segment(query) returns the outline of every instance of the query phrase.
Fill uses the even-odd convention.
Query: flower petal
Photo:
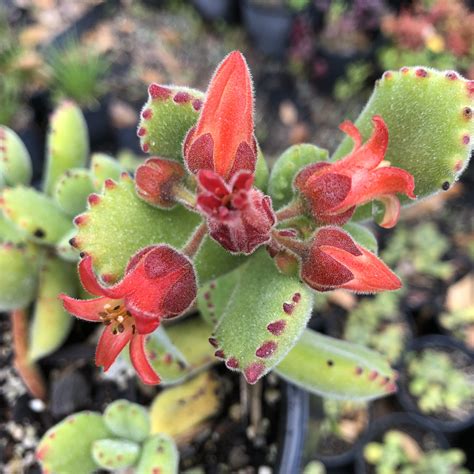
[[[388,195],[377,198],[381,201],[384,206],[384,215],[382,219],[379,223],[380,226],[386,228],[391,228],[395,226],[398,220],[400,213],[400,207],[401,209],[400,200],[394,195]]]
[[[363,256],[358,256],[339,248],[327,245],[322,245],[320,250],[334,259],[353,273],[354,278],[346,283],[343,284],[339,287],[360,293],[374,293],[387,290],[398,290],[402,285],[400,279],[391,271],[385,263],[372,253],[360,246],[357,248],[362,252]]]
[[[193,147],[200,138],[209,134],[212,138],[212,147],[213,169],[225,179],[229,179],[236,160],[243,163],[242,167],[247,167],[249,156],[247,150],[239,150],[241,143],[247,143],[250,148],[253,141],[253,95],[250,74],[245,60],[240,52],[234,51],[227,56],[218,67],[209,85],[201,114],[193,134],[196,141],[190,145],[186,145],[187,153],[186,160],[191,171],[196,172],[196,161],[193,156],[198,157],[197,153],[193,152]],[[253,172],[255,167],[256,152],[250,159]]]
[[[135,335],[132,339],[130,345],[130,359],[137,373],[144,384],[155,385],[160,383],[160,379],[149,362],[145,350],[145,340],[146,336],[142,335]]]
[[[102,286],[99,282],[95,273],[92,266],[92,256],[86,256],[79,262],[78,266],[78,270],[80,279],[83,286],[86,291],[93,295],[100,296],[105,296],[104,290]]]
[[[64,294],[60,294],[58,297],[62,300],[64,308],[68,312],[80,319],[93,322],[101,322],[99,315],[99,313],[104,311],[104,305],[109,304],[115,307],[119,302],[106,297],[102,297],[86,300],[81,300],[70,297]]]
[[[126,345],[132,338],[132,330],[131,326],[127,326],[125,330],[121,333],[118,332],[114,334],[111,327],[105,327],[99,340],[96,350],[96,365],[103,367],[104,371],[107,371],[116,359]]]

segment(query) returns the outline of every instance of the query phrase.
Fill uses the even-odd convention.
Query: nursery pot
[[[241,10],[243,22],[246,30],[255,46],[263,53],[273,57],[280,58],[284,56],[288,44],[293,21],[293,12],[284,6],[268,6],[256,4],[250,0],[241,0]]]
[[[221,20],[230,23],[236,21],[238,17],[238,0],[192,0],[192,3],[203,19],[209,22],[213,22]]]
[[[417,404],[416,397],[409,392],[408,383],[409,380],[407,372],[406,359],[403,358],[398,369],[400,373],[397,396],[400,403],[406,411],[417,414],[421,422],[430,426],[434,426],[439,430],[445,432],[456,432],[474,426],[474,413],[472,410],[468,417],[462,420],[454,420],[448,417],[442,418],[422,413]],[[407,347],[405,353],[414,352],[420,352],[426,349],[439,349],[443,352],[462,355],[469,367],[474,368],[474,353],[471,352],[460,342],[451,337],[436,335],[431,335],[412,340]]]
[[[283,388],[282,392],[284,397],[282,405],[285,409],[282,417],[280,421],[279,440],[279,452],[275,470],[276,474],[284,474],[301,472],[301,463],[309,410],[309,393],[289,383],[281,381]]]
[[[323,400],[320,396],[315,398],[311,396],[309,402],[308,426],[306,433],[305,458],[308,457],[307,461],[317,460],[323,463],[326,469],[330,472],[337,472],[352,463],[362,440],[367,430],[370,419],[370,409],[367,404],[364,408],[360,407],[360,409],[365,409],[367,418],[366,423],[358,434],[357,439],[352,443],[339,437],[333,438],[327,436],[319,439],[316,447],[313,446],[315,440],[311,441],[310,430],[312,429],[311,420],[314,420],[315,424],[320,425],[325,416],[323,405]]]
[[[113,131],[109,111],[109,96],[103,96],[96,105],[82,109],[89,133],[91,147],[94,149],[101,146],[113,139]]]
[[[382,442],[385,433],[391,430],[396,430],[401,431],[409,435],[417,442],[424,452],[435,449],[445,449],[449,448],[449,444],[446,438],[433,424],[419,416],[414,414],[398,413],[394,413],[375,420],[371,424],[367,433],[360,444],[356,454],[356,474],[370,474],[375,472],[365,461],[363,452],[365,446],[370,442],[375,441]]]

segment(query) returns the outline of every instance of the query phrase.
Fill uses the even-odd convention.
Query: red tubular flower
[[[167,245],[158,245],[142,249],[130,259],[124,278],[114,286],[103,287],[92,270],[92,258],[88,255],[80,262],[78,268],[81,281],[85,289],[90,293],[99,297],[88,300],[79,300],[60,294],[65,309],[80,319],[102,323],[106,326],[99,341],[96,352],[96,366],[103,366],[106,372],[125,346],[129,343],[131,362],[143,382],[147,384],[157,384],[160,380],[147,359],[144,346],[146,334],[153,332],[159,325],[162,318],[169,318],[182,313],[191,305],[196,296],[197,289],[196,278],[192,263],[187,257]]]
[[[354,148],[348,156],[334,163],[315,163],[304,168],[296,177],[294,183],[295,188],[300,191],[311,210],[313,216],[317,222],[324,224],[336,224],[341,225],[350,219],[356,207],[367,203],[373,200],[380,200],[385,205],[385,213],[380,225],[387,228],[393,227],[397,222],[400,210],[400,203],[396,193],[406,194],[410,199],[415,199],[414,190],[414,179],[412,175],[403,169],[389,166],[383,166],[382,162],[388,145],[388,130],[384,121],[380,116],[373,116],[374,130],[371,137],[362,146],[362,138],[356,126],[347,120],[339,127],[354,140]]]
[[[185,177],[185,170],[181,164],[175,161],[157,157],[153,157],[148,159],[141,165],[137,169],[135,175],[136,191],[139,197],[150,204],[162,208],[172,208],[176,203],[173,188],[178,183]]]
[[[227,184],[222,177],[211,171],[201,170],[198,174],[198,181],[200,189],[197,200],[197,207],[207,218],[207,224],[210,236],[230,252],[250,254],[260,245],[269,241],[271,236],[270,232],[276,220],[271,204],[271,199],[259,190],[252,187],[254,177],[250,171],[241,171],[233,176]]]
[[[301,278],[312,288],[319,291],[326,291],[338,288],[342,288],[360,293],[374,293],[387,290],[395,290],[401,288],[401,281],[378,257],[363,247],[357,244],[348,233],[335,226],[327,226],[319,229],[312,241],[310,247],[302,257]]]
[[[246,61],[240,52],[234,51],[225,58],[217,69],[209,85],[200,117],[195,127],[191,128],[185,139],[184,146],[185,161],[190,171],[195,174],[202,169],[213,171],[227,181],[237,172],[244,169],[254,172],[257,156],[256,142],[254,136],[252,82]]]

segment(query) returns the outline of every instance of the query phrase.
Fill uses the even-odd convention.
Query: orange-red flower
[[[130,259],[123,280],[112,286],[104,287],[93,272],[91,256],[86,256],[79,264],[79,273],[84,289],[99,298],[80,300],[61,294],[60,297],[66,310],[77,317],[87,321],[103,323],[105,327],[98,344],[96,352],[96,365],[108,370],[124,347],[129,343],[131,361],[142,381],[147,384],[157,384],[160,380],[148,361],[144,347],[146,335],[152,332],[159,326],[161,319],[173,317],[185,311],[195,299],[197,290],[196,277],[191,261],[184,255],[167,245],[156,245],[141,250]]]
[[[406,194],[410,199],[415,199],[414,190],[414,179],[412,175],[403,169],[389,166],[384,166],[383,161],[389,139],[388,130],[384,121],[380,116],[373,116],[374,130],[371,137],[362,146],[362,138],[357,128],[350,121],[346,121],[341,124],[340,128],[354,140],[354,147],[351,153],[341,160],[331,163],[323,162],[310,165],[304,168],[295,178],[294,186],[302,195],[316,221],[321,224],[336,224],[341,225],[350,219],[356,207],[367,203],[373,200],[381,201],[385,207],[385,212],[380,225],[387,228],[392,227],[396,224],[400,210],[400,203],[396,193]]]
[[[272,209],[270,198],[257,189],[252,187],[253,181],[253,174],[248,171],[241,171],[233,176],[227,184],[222,177],[211,171],[201,170],[198,174],[198,181],[200,188],[197,201],[197,207],[207,218],[207,224],[210,236],[230,252],[250,254],[259,246],[269,241],[271,237],[270,231],[277,220]]]
[[[239,51],[234,51],[227,56],[218,67],[210,83],[198,122],[188,133],[184,143],[184,157],[189,170],[195,174],[200,170],[211,170],[227,181],[237,172],[244,169],[254,172],[257,156],[256,142],[254,136],[253,107],[253,97],[252,84],[249,69],[243,56]]]
[[[301,276],[304,282],[314,289],[320,291],[326,291],[338,288],[342,288],[360,293],[374,293],[387,290],[395,290],[401,288],[401,281],[377,256],[355,242],[348,233],[335,226],[327,226],[319,229],[312,240],[308,249],[302,256]]]

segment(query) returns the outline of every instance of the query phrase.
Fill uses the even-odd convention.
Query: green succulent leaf
[[[182,144],[189,129],[196,123],[204,96],[200,91],[184,87],[168,86],[159,86],[153,83],[149,89],[149,98],[142,110],[138,133],[143,151],[163,157],[182,161]]]
[[[213,356],[215,350],[209,343],[210,328],[202,318],[195,317],[185,319],[165,328],[162,326],[149,337],[147,343],[147,350],[150,361],[154,369],[160,376],[162,385],[170,385],[179,383],[210,366],[217,361]]]
[[[139,457],[140,451],[140,446],[136,443],[131,441],[119,439],[102,439],[94,442],[92,446],[92,455],[95,462],[100,468],[111,470],[121,469],[133,466]]]
[[[0,243],[4,243],[8,242],[17,244],[26,242],[27,238],[26,233],[17,227],[13,222],[6,218],[0,208]]]
[[[70,241],[76,234],[77,230],[73,228],[63,236],[56,246],[56,252],[59,257],[64,260],[70,262],[76,262],[80,259],[79,251],[75,247],[71,246]]]
[[[118,183],[109,181],[104,191],[95,204],[90,206],[89,210],[78,218],[78,233],[74,241],[79,249],[92,256],[95,269],[109,281],[117,280],[121,276],[130,257],[139,249],[158,242],[165,243],[180,249],[186,242],[201,219],[198,215],[187,210],[183,207],[177,206],[172,210],[162,210],[151,207],[136,196],[132,180],[127,176],[122,176]],[[234,268],[242,261],[242,257],[232,256],[216,243],[207,237],[195,258],[197,272],[201,282],[213,278]]]
[[[409,171],[415,178],[415,193],[421,198],[450,186],[460,175],[468,163],[474,130],[472,81],[470,87],[468,81],[452,72],[442,72],[426,68],[403,68],[399,71],[389,71],[379,80],[369,101],[357,120],[356,124],[365,140],[369,137],[372,131],[371,118],[378,113],[387,124],[389,132],[389,144],[385,159],[392,165]],[[333,155],[336,160],[350,153],[353,144],[350,138],[346,137]]]
[[[0,126],[0,175],[4,180],[4,184],[11,186],[15,186],[21,184],[28,185],[32,176],[32,169],[31,158],[28,151],[19,136],[12,130],[5,126]]]
[[[179,452],[173,440],[168,436],[160,434],[151,437],[144,443],[140,459],[136,468],[136,474],[148,474],[152,472],[158,472],[161,474],[178,474],[179,458]]]
[[[313,302],[313,293],[296,278],[279,273],[270,257],[265,250],[259,250],[240,267],[233,271],[239,275],[226,275],[206,285],[203,297],[199,299],[200,305],[204,304],[208,307],[216,302],[216,306],[221,314],[214,313],[214,317],[218,322],[212,341],[217,350],[215,355],[225,360],[228,367],[242,372],[249,383],[254,383],[282,360],[300,336],[310,316]],[[227,304],[221,304],[226,298]]]
[[[264,192],[266,192],[269,178],[269,174],[270,174],[268,165],[262,152],[259,146],[258,148],[258,152],[256,164],[254,184],[255,186]]]
[[[80,168],[85,166],[89,152],[89,145],[87,128],[85,120],[79,107],[74,103],[70,101],[65,101],[56,109],[51,118],[49,131],[47,141],[47,162],[43,187],[45,192],[50,195],[53,193],[57,180],[68,170],[72,168]]]
[[[38,243],[51,244],[57,243],[71,227],[71,222],[69,217],[61,210],[57,206],[52,199],[33,189],[22,186],[5,189],[3,193],[3,209],[4,215],[20,229],[27,233],[30,239]]]
[[[108,155],[101,153],[94,153],[91,157],[91,163],[90,167],[92,176],[93,184],[96,191],[100,191],[106,179],[118,180],[121,174],[125,170],[116,159]]]
[[[150,434],[150,421],[148,411],[140,405],[124,400],[118,400],[109,404],[104,412],[104,420],[109,430],[116,436],[138,442],[142,442]]]
[[[57,298],[61,292],[73,296],[77,293],[77,277],[74,265],[63,261],[52,255],[45,255],[40,267],[38,290],[34,314],[30,330],[28,359],[33,362],[53,352],[61,346],[69,333],[73,319],[63,308],[62,302]]]
[[[307,329],[299,341],[283,360],[275,369],[276,373],[285,379],[313,393],[335,399],[369,400],[386,396],[395,390],[396,373],[390,366],[385,358],[376,352],[359,345],[325,336]]]
[[[53,195],[56,202],[63,211],[72,217],[86,210],[87,197],[95,190],[90,172],[88,170],[80,168],[75,168],[67,171],[58,179],[55,186]]]
[[[36,456],[44,471],[52,473],[73,474],[90,474],[99,469],[92,457],[92,446],[95,441],[106,438],[110,435],[100,414],[92,412],[82,412],[70,416],[47,431],[38,444],[36,451]]]
[[[295,176],[302,168],[309,164],[317,162],[328,160],[328,151],[311,144],[300,144],[289,147],[277,160],[272,168],[268,184],[268,192],[272,199],[273,206],[277,209],[289,203],[293,197],[293,189],[292,184]]]
[[[8,311],[27,307],[34,300],[37,283],[38,251],[32,244],[21,244],[17,245],[10,243],[1,243],[0,248],[0,311]]]

